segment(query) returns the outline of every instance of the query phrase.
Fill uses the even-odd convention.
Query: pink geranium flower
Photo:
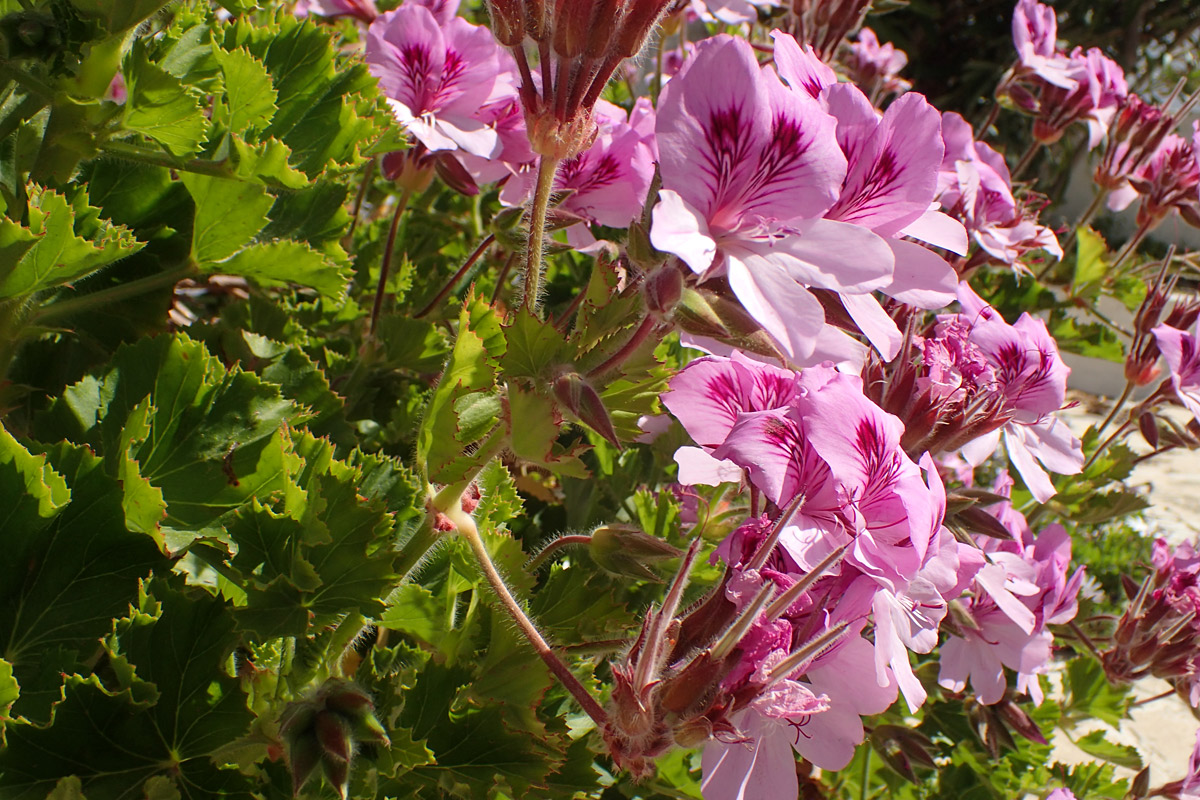
[[[459,151],[481,157],[492,157],[499,151],[500,138],[492,125],[499,110],[517,97],[515,69],[510,56],[499,47],[489,30],[458,17],[445,17],[445,5],[438,16],[423,4],[406,4],[378,18],[367,31],[366,59],[396,117],[417,142],[430,151]]]
[[[1063,407],[1069,369],[1059,356],[1056,343],[1047,330],[1044,322],[1025,313],[1011,326],[964,283],[958,293],[963,312],[946,320],[966,325],[965,333],[971,343],[980,349],[995,371],[995,389],[1003,397],[1005,410],[1011,420],[1004,426],[963,447],[963,456],[974,465],[981,464],[998,446],[1002,437],[1009,456],[1030,491],[1039,502],[1047,502],[1056,492],[1043,466],[1058,474],[1076,474],[1082,469],[1083,456],[1080,442],[1054,413]]]
[[[760,68],[747,41],[720,35],[698,45],[695,54],[665,88],[658,110],[657,132],[663,188],[654,211],[651,241],[660,250],[677,255],[703,281],[724,277],[736,297],[791,358],[801,362],[813,353],[825,315],[809,286],[860,295],[889,283],[895,259],[883,239],[859,226],[821,218],[836,202],[846,175],[846,160],[835,138],[836,121],[808,93],[790,90],[772,71]],[[853,251],[856,258],[847,260],[841,254]]]
[[[556,175],[555,190],[563,198],[556,208],[575,214],[588,221],[608,226],[624,228],[641,212],[653,176],[656,151],[654,133],[654,112],[647,99],[638,100],[631,115],[604,100],[598,102],[592,115],[598,127],[595,142],[586,150],[562,163]],[[505,204],[518,205],[531,194],[536,174],[536,165],[532,161],[515,167],[515,173],[505,186],[500,198]]]
[[[982,251],[992,259],[1025,270],[1018,260],[1024,253],[1036,249],[1044,249],[1056,258],[1061,258],[1063,253],[1053,232],[1038,223],[1027,207],[1017,201],[1013,195],[1010,174],[1002,156],[985,143],[974,141],[970,125],[957,113],[947,112],[942,115],[942,134],[945,144],[945,154],[940,173],[938,200],[946,211],[961,221]]]
[[[1197,332],[1182,331],[1163,323],[1151,330],[1170,370],[1170,380],[1179,402],[1192,412],[1196,419],[1200,421],[1200,340]]]

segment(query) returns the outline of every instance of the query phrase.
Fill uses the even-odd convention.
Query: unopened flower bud
[[[612,46],[614,52],[626,58],[634,57],[640,52],[648,36],[668,3],[668,0],[634,0],[621,20],[619,29]]]
[[[1141,414],[1138,419],[1139,430],[1147,443],[1152,449],[1157,449],[1159,442],[1159,431],[1155,415],[1151,411],[1146,411]]]
[[[646,280],[644,286],[645,299],[648,310],[660,317],[664,318],[670,315],[681,298],[683,290],[683,277],[679,269],[672,266],[668,266],[659,269],[649,275]]]
[[[599,395],[593,387],[578,373],[570,372],[559,376],[555,381],[552,389],[555,396],[575,417],[615,446],[620,448],[620,441],[607,411]]]
[[[491,18],[491,29],[497,40],[505,47],[513,47],[520,46],[526,34],[526,25],[524,15],[524,0],[488,0],[489,11]]]
[[[661,539],[651,536],[632,526],[614,524],[597,528],[591,535],[589,543],[589,553],[596,564],[609,573],[618,576],[625,576],[659,582],[659,577],[645,565],[681,556],[682,552]]]
[[[325,756],[348,762],[353,754],[353,742],[351,738],[351,728],[346,719],[340,714],[328,710],[324,710],[317,713],[314,719],[314,731]]]

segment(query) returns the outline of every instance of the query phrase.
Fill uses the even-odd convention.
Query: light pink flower
[[[370,24],[378,15],[378,11],[373,0],[300,0],[296,7],[297,15],[315,14],[332,18],[344,16],[351,16],[361,21]]]
[[[898,73],[908,64],[908,58],[904,51],[896,48],[890,42],[881,44],[876,35],[870,28],[864,27],[858,33],[857,41],[850,44],[850,70],[854,81],[866,92],[874,97],[874,92],[902,93],[911,89],[911,83],[898,77]]]
[[[461,151],[476,156],[493,157],[500,148],[500,139],[492,124],[499,109],[516,98],[515,69],[508,54],[499,47],[488,28],[474,25],[456,16],[443,22],[423,5],[407,4],[378,18],[367,31],[366,59],[397,119],[414,138],[429,151]]]
[[[599,101],[593,113],[598,129],[596,139],[588,149],[561,164],[555,180],[555,191],[563,198],[556,208],[578,215],[586,220],[613,227],[626,227],[641,212],[654,172],[655,145],[654,136],[654,110],[645,98],[638,100],[632,115],[606,101]],[[536,174],[536,164],[531,162],[516,167],[514,176],[505,185],[500,200],[509,205],[519,205],[531,194]]]
[[[939,178],[939,202],[948,213],[961,221],[982,251],[994,260],[1011,265],[1019,271],[1028,271],[1018,260],[1029,250],[1042,249],[1061,260],[1063,253],[1053,232],[1036,222],[1036,216],[1014,198],[1009,171],[1002,156],[985,143],[973,141],[970,125],[957,113],[947,112],[942,115],[942,133],[945,144],[945,154]]]
[[[861,294],[889,283],[895,260],[884,240],[860,226],[820,219],[838,198],[846,173],[846,160],[835,140],[835,122],[809,94],[788,89],[773,72],[760,68],[747,41],[719,35],[700,44],[695,54],[664,90],[658,112],[657,132],[663,188],[653,214],[651,241],[658,249],[677,255],[702,280],[725,278],[736,297],[791,358],[801,362],[813,353],[825,321],[821,305],[806,287]],[[841,254],[853,251],[856,258],[847,260]]]
[[[1192,412],[1196,419],[1200,421],[1200,343],[1197,332],[1182,331],[1165,324],[1155,327],[1152,331],[1170,370],[1170,379],[1179,402]]]
[[[1011,326],[964,283],[959,294],[962,311],[954,320],[968,325],[968,338],[985,356],[995,371],[996,389],[1004,398],[1004,406],[1012,419],[1003,427],[963,447],[963,456],[974,465],[980,465],[999,445],[1002,435],[1008,454],[1030,491],[1039,502],[1047,502],[1056,492],[1043,466],[1058,474],[1076,474],[1082,468],[1083,456],[1080,442],[1054,413],[1063,406],[1069,369],[1059,356],[1056,343],[1047,330],[1044,322],[1025,313]]]

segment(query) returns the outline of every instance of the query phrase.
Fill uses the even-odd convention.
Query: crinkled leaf
[[[150,61],[143,46],[136,42],[125,61],[122,72],[125,78],[128,94],[123,110],[123,124],[126,129],[143,134],[156,141],[175,156],[190,156],[196,153],[207,134],[208,122],[202,109],[198,93],[187,87],[176,77]]]
[[[86,194],[81,192],[73,205],[60,193],[29,184],[28,228],[20,226],[4,217],[0,217],[0,298],[23,295],[66,283],[89,274],[138,251],[143,246],[127,228],[96,219],[97,210],[88,205]]]
[[[225,90],[222,107],[228,115],[227,126],[234,131],[241,133],[249,129],[260,129],[268,125],[275,112],[276,93],[273,88],[271,78],[262,62],[243,50],[226,51],[214,46],[214,53],[223,73]]]
[[[55,471],[48,463],[45,455],[33,455],[21,445],[4,427],[0,424],[0,491],[6,499],[0,508],[4,509],[0,518],[0,529],[7,527],[27,527],[44,524],[44,520],[55,516],[70,501],[71,493],[62,475]]]
[[[47,462],[70,488],[70,501],[48,520],[27,514],[25,524],[0,526],[0,547],[6,555],[0,561],[0,654],[14,667],[14,674],[23,686],[44,685],[35,678],[56,647],[79,651],[89,658],[98,639],[110,628],[112,618],[124,612],[136,596],[138,580],[167,562],[150,537],[127,529],[120,484],[104,472],[102,462],[86,448],[61,444],[48,449]],[[25,692],[16,704],[15,713],[43,720],[49,711],[49,695]],[[21,502],[21,493],[12,498],[14,461],[0,462],[0,485],[7,496],[1,507],[12,508]],[[18,476],[18,489],[24,490],[24,476]]]
[[[505,339],[498,319],[493,309],[479,298],[468,300],[460,316],[458,336],[449,360],[427,409],[417,438],[417,458],[432,481],[450,483],[460,479],[470,465],[470,459],[462,457],[464,448],[476,439],[464,437],[458,411],[468,409],[474,404],[462,404],[462,398],[474,393],[489,395],[494,389],[497,361],[505,353]]]
[[[65,438],[91,444],[104,454],[111,474],[116,474],[124,427],[136,407],[149,395],[152,414],[149,433],[136,452],[140,474],[163,493],[168,515],[163,526],[179,531],[197,530],[251,497],[266,497],[284,487],[285,456],[278,433],[283,422],[299,418],[299,412],[271,386],[254,375],[225,367],[200,344],[181,334],[147,339],[121,348],[107,367],[67,388],[38,426],[45,439]]]
[[[564,360],[567,346],[565,339],[550,322],[540,320],[527,308],[523,306],[513,316],[508,325],[504,326],[507,349],[501,361],[505,375],[509,378],[524,377],[545,380],[550,378],[549,372],[552,367]]]
[[[256,244],[246,248],[229,259],[208,267],[214,272],[244,276],[264,286],[281,286],[290,282],[313,288],[324,297],[336,303],[343,302],[350,277],[348,270],[335,264],[323,255],[302,242],[284,240],[265,244]]]
[[[1119,766],[1136,771],[1142,769],[1143,761],[1138,751],[1134,746],[1117,744],[1107,740],[1105,730],[1096,730],[1075,739],[1074,744],[1089,755]]]

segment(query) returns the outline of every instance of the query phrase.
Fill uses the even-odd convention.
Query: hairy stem
[[[196,274],[196,265],[190,259],[181,266],[174,269],[126,282],[104,289],[89,293],[76,295],[68,299],[56,302],[44,307],[33,315],[29,322],[42,325],[47,321],[123,300],[161,288],[173,286],[180,281]]]
[[[639,348],[656,328],[656,322],[652,316],[646,316],[627,342],[615,353],[599,365],[588,372],[587,376],[591,378],[603,376],[620,366]]]
[[[538,309],[546,223],[546,218],[559,160],[542,154],[539,159],[538,173],[535,193],[529,215],[529,226],[526,259],[524,304],[536,314]]]
[[[536,572],[557,553],[567,547],[577,545],[589,545],[592,539],[591,535],[583,535],[567,535],[561,536],[551,541],[540,550],[527,564],[527,569],[531,572]]]
[[[400,195],[393,217],[386,243],[381,266],[379,279],[371,312],[369,332],[370,337],[374,338],[378,321],[380,315],[392,258],[395,247],[399,225],[412,194],[411,189],[405,188]]]
[[[473,518],[458,508],[453,508],[445,512],[471,547],[478,563],[493,591],[537,654],[598,726],[603,726],[607,720],[607,715],[597,701],[555,653],[513,596],[491,559]]]
[[[469,256],[463,264],[430,302],[420,310],[414,314],[414,318],[421,318],[432,312],[446,297],[458,282],[473,266],[495,240],[494,234],[489,234],[476,248]]]

